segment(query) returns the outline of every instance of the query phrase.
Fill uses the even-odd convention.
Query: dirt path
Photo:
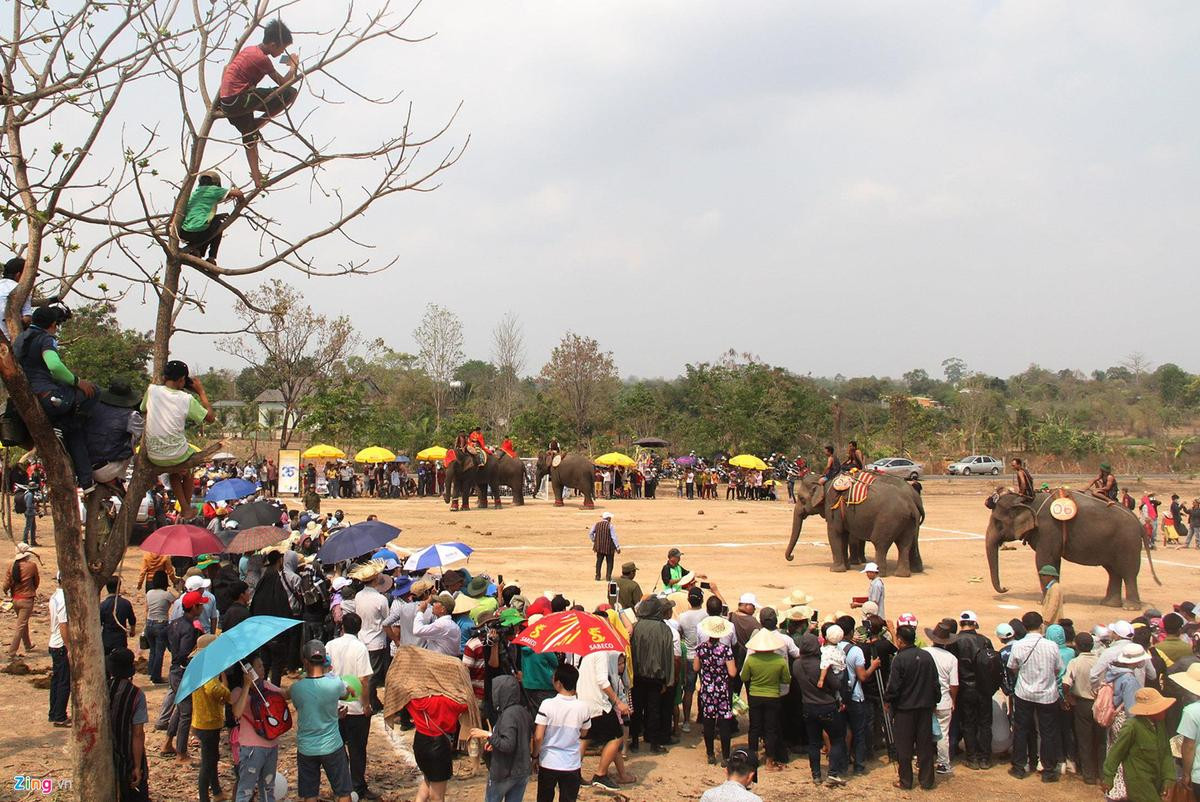
[[[612,501],[586,513],[576,504],[557,510],[544,500],[532,500],[524,507],[451,514],[440,500],[350,500],[324,505],[327,512],[339,504],[354,522],[372,512],[404,529],[399,542],[416,548],[437,541],[462,540],[477,549],[468,567],[502,575],[529,595],[546,591],[561,592],[590,608],[604,599],[604,584],[592,581],[593,564],[586,533],[603,508],[611,510],[623,550],[617,561],[636,560],[643,588],[650,588],[671,546],[684,550],[683,565],[712,577],[729,600],[746,591],[755,592],[763,604],[775,604],[796,587],[814,596],[820,612],[848,610],[851,597],[866,594],[866,579],[858,574],[832,574],[822,520],[809,521],[791,564],[782,558],[790,526],[791,507],[787,502],[687,501],[669,497],[651,501]],[[925,485],[927,520],[920,537],[926,572],[908,579],[886,578],[887,610],[891,619],[903,612],[915,612],[924,626],[969,607],[979,613],[984,631],[1024,611],[1039,601],[1032,553],[1026,549],[1001,552],[1001,575],[1011,593],[997,596],[990,586],[982,540],[988,516],[982,502],[988,486],[930,479]],[[68,733],[46,724],[48,674],[46,597],[54,590],[54,550],[42,547],[43,590],[33,621],[34,651],[28,676],[0,675],[0,774],[69,779]],[[628,799],[643,802],[697,799],[701,790],[722,780],[722,771],[705,763],[698,727],[665,757],[635,756],[630,765],[641,781],[627,790]],[[1008,777],[1000,767],[984,774],[960,768],[936,790],[919,798],[950,799],[965,793],[982,800],[1037,794],[1047,799],[1100,798],[1098,790],[1071,778],[1051,787],[1029,778],[1023,784]],[[757,791],[767,801],[818,795],[829,798],[853,798],[867,790],[889,798],[907,798],[890,787],[895,773],[883,764],[839,792],[812,788],[806,762],[795,760],[784,773],[764,777]],[[1164,609],[1196,592],[1200,553],[1160,549],[1154,559],[1163,587],[1156,586],[1146,569],[1139,579],[1144,603]],[[1099,606],[1107,577],[1102,569],[1064,564],[1067,613],[1079,626],[1114,620],[1118,611]],[[378,730],[372,733],[371,783],[388,801],[414,798],[416,786],[404,764]],[[148,736],[152,798],[170,802],[196,799],[195,769],[157,757],[162,734]],[[449,800],[481,800],[483,779],[453,782]],[[1179,480],[1154,484],[1161,497],[1173,491],[1190,498],[1200,492],[1200,482]],[[20,793],[6,779],[0,787],[0,799],[46,799],[42,792]],[[290,735],[281,749],[281,769],[294,780],[294,747]],[[136,680],[147,690],[153,720],[163,694],[140,673]],[[140,566],[141,552],[135,548],[126,556],[123,573],[131,582]],[[0,544],[0,563],[6,571],[15,549],[8,543]],[[4,639],[11,637],[13,618],[4,619]],[[43,542],[49,541],[49,519],[42,519]],[[585,776],[594,766],[594,756],[585,760]],[[134,605],[141,620],[145,604],[139,599]],[[600,798],[599,793],[586,789],[581,798]],[[68,791],[49,798],[74,799]]]

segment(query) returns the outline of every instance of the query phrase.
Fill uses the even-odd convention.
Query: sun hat
[[[217,639],[217,635],[207,634],[203,634],[198,638],[191,654],[194,655],[209,645]]]
[[[500,624],[505,627],[515,626],[524,622],[525,618],[520,611],[510,607],[500,612],[499,617]]]
[[[607,511],[606,511],[602,513],[601,518],[608,520],[611,520],[613,516],[611,512]]]
[[[1177,701],[1172,698],[1165,697],[1156,689],[1152,687],[1138,689],[1135,693],[1135,702],[1129,712],[1135,715],[1144,716],[1154,715],[1170,708]]]
[[[782,647],[780,636],[769,630],[759,628],[746,644],[745,648],[751,652],[773,652]]]
[[[309,537],[316,537],[320,535],[322,530],[321,525],[315,521],[309,521],[306,526],[303,535]]]
[[[1100,469],[1106,471],[1111,471],[1111,465],[1107,462],[1102,462],[1099,466]]]
[[[494,618],[498,617],[497,609],[499,604],[495,598],[486,598],[481,600],[477,600],[473,608],[469,610],[469,616],[477,625],[481,624],[485,618],[489,617]]]
[[[332,579],[331,582],[332,589],[336,592],[341,590],[351,584],[351,580],[342,576],[337,576]]]
[[[1133,637],[1134,631],[1133,627],[1129,622],[1122,620],[1118,620],[1109,625],[1108,630],[1115,636],[1120,639],[1128,639]]]
[[[509,599],[509,608],[517,611],[524,615],[529,605],[528,599],[524,595],[518,594]]]
[[[1133,667],[1139,666],[1145,663],[1149,660],[1149,656],[1146,651],[1141,645],[1134,643],[1130,643],[1125,646],[1117,657],[1114,662],[1118,665]]]
[[[489,582],[487,576],[479,575],[472,578],[466,587],[463,592],[467,596],[478,599],[487,593]]]
[[[739,605],[750,605],[756,607],[759,605],[755,594],[748,592],[742,594],[739,599]]]
[[[198,592],[211,586],[211,581],[204,577],[195,575],[188,577],[185,581],[185,590],[189,592]]]
[[[33,555],[33,552],[30,546],[24,542],[18,542],[16,545],[17,552],[14,558],[14,561],[18,561],[24,559]]]
[[[1196,603],[1190,601],[1186,601],[1177,605],[1173,605],[1175,611],[1180,613],[1187,617],[1195,616]]]
[[[137,407],[140,403],[140,397],[133,392],[128,382],[121,380],[113,380],[107,390],[101,391],[99,395],[99,401],[110,406],[126,408]]]
[[[860,572],[861,573],[879,573],[879,566],[874,562],[868,562]]]
[[[785,599],[786,603],[784,606],[791,607],[811,604],[814,598],[798,588],[793,590],[791,594]]]
[[[897,626],[916,626],[918,622],[917,617],[911,613],[902,613],[897,619]]]
[[[924,630],[926,637],[935,644],[942,645],[948,644],[952,638],[952,634],[943,622],[939,622],[934,628],[925,627]]]
[[[728,619],[718,616],[708,616],[700,621],[698,625],[698,631],[710,639],[719,640],[727,636],[733,632],[733,625]]]
[[[350,578],[364,583],[368,583],[372,581],[382,573],[383,565],[382,561],[372,560],[354,567],[348,574]]]
[[[198,556],[197,568],[203,570],[214,565],[219,565],[219,559],[217,556],[210,554],[203,554]]]
[[[831,624],[825,631],[825,640],[827,644],[835,645],[841,642],[845,635],[844,631],[838,624]]]
[[[790,608],[785,611],[784,616],[786,619],[796,621],[806,621],[810,619],[812,615],[812,609],[805,605],[799,605]]]
[[[1172,680],[1189,692],[1195,695],[1200,695],[1200,662],[1196,662],[1188,666],[1186,671],[1173,674],[1168,674],[1168,678]]]
[[[1047,576],[1055,578],[1059,578],[1059,571],[1053,566],[1049,565],[1045,565],[1040,568],[1038,572],[1040,576]]]
[[[878,615],[879,609],[878,604],[873,601],[867,601],[862,604],[861,609],[864,615],[869,616]]]
[[[424,576],[413,582],[411,589],[414,595],[420,595],[433,588],[434,586],[434,581],[428,577]]]
[[[469,613],[477,608],[481,602],[481,599],[460,594],[458,597],[451,597],[454,599],[453,608],[453,613],[458,614]],[[448,594],[439,594],[439,600],[441,595],[450,595]]]

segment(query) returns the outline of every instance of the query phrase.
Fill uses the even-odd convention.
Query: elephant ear
[[[1024,504],[1018,504],[1014,507],[1013,514],[1013,527],[1016,537],[1022,539],[1030,532],[1037,528],[1037,522],[1035,513],[1030,507]]]

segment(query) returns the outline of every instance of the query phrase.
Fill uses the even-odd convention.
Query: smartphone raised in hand
[[[706,581],[702,581],[698,584],[700,588],[706,590],[710,590],[711,586],[710,582]]]
[[[616,581],[610,581],[608,584],[608,597],[616,597],[618,594],[618,587]]]

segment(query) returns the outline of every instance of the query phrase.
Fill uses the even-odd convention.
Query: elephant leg
[[[846,572],[849,568],[849,561],[847,547],[847,540],[840,531],[836,530],[831,523],[828,527],[828,539],[831,549],[833,560],[833,564],[830,570],[833,572]]]
[[[586,510],[591,510],[595,508],[592,485],[589,483],[582,491],[584,495],[584,500],[582,508]]]
[[[1104,598],[1101,603],[1106,606],[1120,607],[1122,604],[1122,582],[1123,578],[1118,570],[1104,565],[1108,578],[1107,586]]]
[[[1141,609],[1141,605],[1140,594],[1138,588],[1138,570],[1141,566],[1135,562],[1133,567],[1125,574],[1124,579],[1126,603],[1131,609]],[[1118,578],[1118,597],[1119,599],[1120,583]],[[1138,558],[1140,562],[1140,552]]]
[[[516,506],[524,506],[524,489],[523,484],[513,486],[513,504]]]
[[[563,495],[565,488],[556,482],[552,481],[551,486],[554,497],[554,506],[559,507],[564,506]]]
[[[923,562],[919,550],[919,526],[914,533],[909,552],[909,560],[910,570],[914,573],[922,573],[924,569]]]
[[[849,548],[849,562],[851,566],[865,564],[866,560],[866,541],[856,541],[851,536]]]

